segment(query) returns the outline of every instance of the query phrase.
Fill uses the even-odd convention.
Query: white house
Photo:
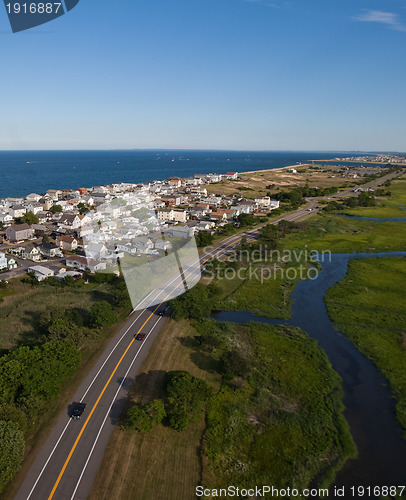
[[[172,245],[169,241],[160,239],[156,241],[155,242],[155,249],[164,251],[168,251],[172,249]]]
[[[29,202],[33,202],[31,201],[37,202],[41,199],[41,195],[34,193],[32,193],[26,196],[26,200]]]
[[[0,269],[8,268],[7,267],[7,259],[5,254],[4,253],[0,253]]]
[[[83,270],[89,269],[93,274],[97,271],[105,270],[107,266],[105,262],[102,262],[90,259],[80,256],[73,256],[66,259],[66,266],[69,267],[78,269]]]
[[[11,214],[14,218],[18,218],[21,217],[27,212],[26,208],[21,205],[12,205],[9,210],[10,216]]]
[[[25,247],[22,254],[22,258],[25,259],[36,261],[40,261],[41,259],[41,255],[39,249],[40,248],[35,247],[28,245],[30,246]]]
[[[54,276],[54,272],[50,269],[43,266],[38,265],[30,267],[27,271],[29,272],[33,272],[35,276],[35,277],[38,281],[42,281],[47,278],[53,276]]]
[[[92,242],[86,245],[85,244],[85,249],[87,258],[97,260],[101,260],[105,259],[109,257],[109,252],[107,248],[103,243]]]
[[[4,226],[11,225],[13,221],[13,217],[8,213],[0,213],[0,222],[3,223]]]
[[[17,267],[17,263],[15,259],[14,258],[10,258],[8,261],[8,268],[9,270],[16,269]]]

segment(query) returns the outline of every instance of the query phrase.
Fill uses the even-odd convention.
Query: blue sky
[[[0,149],[206,148],[256,150],[378,150],[405,151],[406,81],[406,0],[80,0],[79,4],[67,14],[54,21],[28,31],[12,34],[4,8],[0,5],[0,99]]]

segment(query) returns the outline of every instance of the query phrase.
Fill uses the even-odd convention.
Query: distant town
[[[325,161],[332,161],[353,162],[375,163],[390,164],[395,164],[397,165],[402,164],[406,164],[406,155],[384,154],[377,154],[379,155],[370,156],[366,155],[358,156],[346,157],[340,158],[338,157],[333,160],[322,160]]]

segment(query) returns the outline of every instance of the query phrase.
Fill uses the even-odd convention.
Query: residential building
[[[63,214],[59,220],[58,222],[58,226],[62,229],[72,230],[72,231],[77,229],[81,227],[82,221],[83,216],[78,215],[74,214]]]
[[[60,256],[62,256],[61,249],[57,246],[51,243],[43,243],[39,248],[40,253],[45,256],[52,258]]]
[[[25,247],[24,246],[21,256],[23,259],[35,261],[40,261],[41,259],[41,255],[38,247],[32,246],[33,245],[29,245]]]
[[[2,226],[7,226],[13,223],[13,217],[8,213],[0,213],[0,222],[4,225]]]
[[[153,248],[154,248],[154,244],[150,238],[146,237],[137,237],[132,240],[132,246],[137,249],[135,250],[139,253],[147,254],[152,252]]]
[[[21,205],[12,205],[9,210],[10,216],[11,214],[13,218],[18,218],[23,216],[27,211],[27,209]]]
[[[7,267],[7,259],[5,253],[0,253],[0,269],[8,268]]]
[[[50,269],[46,267],[38,265],[36,265],[29,268],[28,268],[27,272],[33,272],[35,277],[38,281],[42,281],[47,278],[54,276],[55,272]]]
[[[167,209],[158,209],[157,212],[157,216],[158,220],[163,221],[167,221],[185,223],[187,220],[187,211],[185,210]]]
[[[77,249],[78,245],[78,241],[75,237],[68,235],[61,235],[56,238],[56,242],[60,249],[68,251],[73,251]]]
[[[178,188],[181,187],[182,183],[182,179],[178,177],[171,177],[167,179],[167,180],[170,186]]]
[[[238,176],[238,172],[228,172],[225,174],[225,178],[229,180],[237,180]]]
[[[37,202],[41,199],[41,195],[34,193],[32,193],[26,196],[26,200],[29,202],[33,202],[31,201]]]
[[[33,233],[32,229],[28,224],[24,223],[25,224],[18,224],[9,226],[6,230],[6,237],[9,241],[14,242],[25,240],[33,237]]]
[[[95,273],[97,271],[101,271],[106,269],[106,263],[91,259],[87,259],[86,257],[80,256],[72,256],[66,259],[66,266],[68,267],[86,271],[84,270],[89,269],[91,273]]]
[[[8,261],[8,268],[9,270],[16,269],[18,266],[16,260],[14,258],[10,258]]]
[[[61,199],[62,197],[62,191],[60,190],[51,189],[47,191],[47,194],[52,200],[57,201]]]

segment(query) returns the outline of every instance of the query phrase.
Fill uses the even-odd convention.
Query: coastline
[[[406,163],[392,163],[388,162],[372,161],[351,160],[338,159],[322,159],[318,160],[313,160],[311,161],[324,162],[330,162],[351,163],[355,163],[359,164],[360,163],[371,164],[388,165],[388,164],[392,167],[401,166],[405,166],[406,168]]]
[[[299,165],[298,164],[294,165],[288,165],[290,166],[271,168],[267,169],[257,170],[248,171],[240,172],[239,175],[254,173],[268,172],[271,171],[278,171],[287,169],[292,168],[298,168],[309,165],[308,163],[304,163]],[[324,161],[322,160],[317,160],[320,161]]]

